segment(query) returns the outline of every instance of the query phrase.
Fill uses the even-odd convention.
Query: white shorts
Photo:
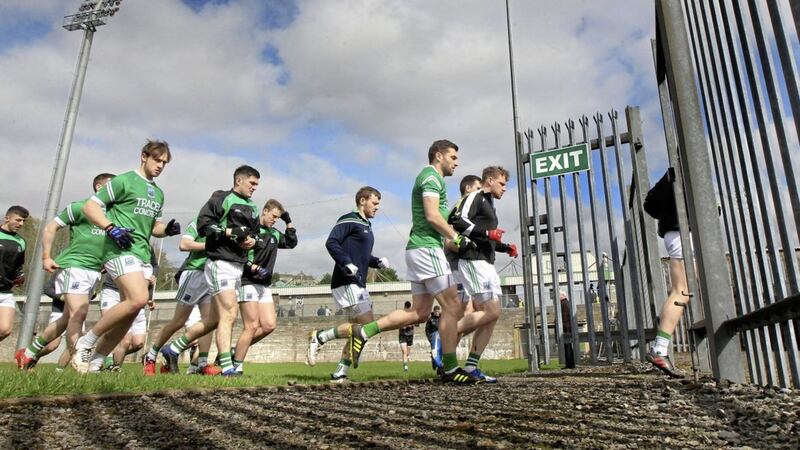
[[[63,312],[51,312],[48,319],[48,324],[52,323],[58,320],[63,316]]]
[[[211,299],[211,293],[203,271],[197,270],[186,270],[181,273],[179,280],[176,299],[181,305],[192,306],[210,303]]]
[[[194,306],[189,316],[186,321],[184,327],[188,328],[201,321],[202,318],[199,306]]]
[[[100,278],[100,272],[97,271],[74,267],[75,268],[64,268],[57,271],[55,283],[55,291],[57,295],[71,294],[80,295],[90,295]]]
[[[16,308],[16,302],[15,302],[13,293],[0,293],[0,307],[6,307],[14,309]]]
[[[458,271],[460,280],[462,281],[465,292],[475,301],[479,303],[485,302],[494,298],[498,298],[503,294],[500,285],[500,279],[494,266],[487,261],[479,260],[463,260],[459,260]]]
[[[237,291],[241,284],[241,278],[243,270],[243,264],[220,260],[216,261],[209,259],[205,263],[204,275],[212,296],[216,295],[221,292],[231,290]]]
[[[451,270],[442,248],[418,248],[416,249],[410,249],[405,251],[405,259],[407,267],[407,279],[412,282],[422,283],[426,280],[451,274]]]
[[[120,300],[120,296],[119,292],[113,289],[106,288],[102,290],[100,295],[101,309],[101,313],[119,304]],[[128,333],[136,335],[146,334],[146,320],[144,307],[139,311],[133,323],[129,329]]]
[[[457,270],[452,273],[453,280],[457,287],[459,300],[464,304],[467,304],[471,299],[468,293],[465,291],[463,282],[459,273]]]
[[[152,265],[146,264],[138,258],[132,255],[122,255],[108,261],[103,265],[108,275],[115,279],[123,275],[136,272],[142,272],[144,278],[148,280],[153,273]]]
[[[238,298],[238,302],[248,302],[269,303],[273,303],[273,300],[271,288],[263,285],[248,284],[240,287]]]
[[[372,303],[368,291],[356,284],[343,285],[332,290],[332,294],[335,301],[337,310],[345,309],[349,313],[355,316],[361,315],[372,310]]]
[[[683,259],[681,236],[679,231],[670,231],[665,234],[663,239],[666,250],[670,259]]]

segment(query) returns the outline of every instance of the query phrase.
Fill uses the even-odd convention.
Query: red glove
[[[509,247],[507,251],[508,255],[513,258],[517,258],[519,256],[518,252],[517,247],[515,244],[509,244],[508,247]]]
[[[503,233],[504,235],[504,230],[499,228],[497,229],[489,230],[487,231],[487,235],[488,239],[498,242],[501,242],[502,238]]]

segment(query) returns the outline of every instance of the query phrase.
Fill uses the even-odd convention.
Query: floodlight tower
[[[48,192],[45,209],[41,220],[39,233],[28,270],[28,283],[26,293],[26,300],[21,328],[18,335],[17,348],[23,348],[29,345],[35,328],[43,287],[44,273],[41,266],[42,249],[40,244],[44,228],[55,216],[62,192],[63,184],[84,82],[94,33],[98,27],[106,24],[106,20],[118,11],[122,0],[83,0],[76,13],[64,17],[63,28],[69,31],[83,30],[84,33],[64,121],[55,164]]]

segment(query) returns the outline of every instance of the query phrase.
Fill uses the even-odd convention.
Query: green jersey
[[[104,230],[94,225],[87,219],[82,210],[84,205],[90,199],[86,199],[71,203],[53,219],[60,227],[69,226],[69,246],[59,254],[55,261],[61,268],[79,268],[96,271],[100,271],[103,263],[103,249],[106,238]]]
[[[164,198],[162,190],[152,181],[148,180],[136,171],[130,171],[113,178],[91,199],[107,209],[107,218],[117,226],[135,230],[131,234],[133,241],[131,248],[126,250],[120,248],[110,239],[105,240],[103,248],[103,262],[124,255],[133,255],[145,263],[150,261],[150,246],[149,242],[155,222],[161,220]]]
[[[204,270],[204,268],[207,258],[205,251],[191,251],[181,266],[181,271],[188,270]],[[196,218],[188,225],[186,230],[182,237],[183,238],[187,238],[199,243],[205,242],[205,237],[199,236],[196,224]]]
[[[426,219],[423,204],[423,197],[431,197],[438,198],[439,204],[439,210],[442,216],[446,221],[449,214],[448,207],[447,193],[443,177],[439,173],[433,166],[426,166],[417,177],[412,192],[412,227],[406,249],[427,248],[443,248],[443,237],[430,225]]]

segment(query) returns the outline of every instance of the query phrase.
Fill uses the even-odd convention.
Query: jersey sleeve
[[[347,222],[340,222],[333,227],[326,242],[326,247],[329,253],[339,267],[344,267],[348,264],[352,264],[352,261],[343,248],[342,244],[347,236],[352,232],[352,224]]]
[[[439,198],[443,196],[444,187],[440,180],[434,175],[431,175],[422,180],[420,184],[420,188],[423,197],[428,197]]]
[[[216,234],[212,232],[214,227],[218,227],[224,215],[223,203],[224,199],[224,195],[220,195],[220,193],[215,193],[212,196],[201,209],[196,223],[198,235],[208,237]]]
[[[278,249],[292,249],[296,247],[298,243],[298,240],[295,227],[291,227],[286,229],[284,233],[278,232],[279,236],[278,243]]]
[[[455,230],[461,234],[471,237],[483,237],[486,233],[485,228],[479,226],[472,221],[480,207],[482,199],[479,195],[479,191],[470,194],[457,205],[450,217],[449,220]]]
[[[116,202],[117,199],[122,197],[125,193],[126,189],[124,177],[114,177],[90,198],[101,206],[106,208],[110,205]]]
[[[192,220],[194,221],[190,222],[185,231],[181,237],[195,241],[199,238],[196,222],[196,220]]]

